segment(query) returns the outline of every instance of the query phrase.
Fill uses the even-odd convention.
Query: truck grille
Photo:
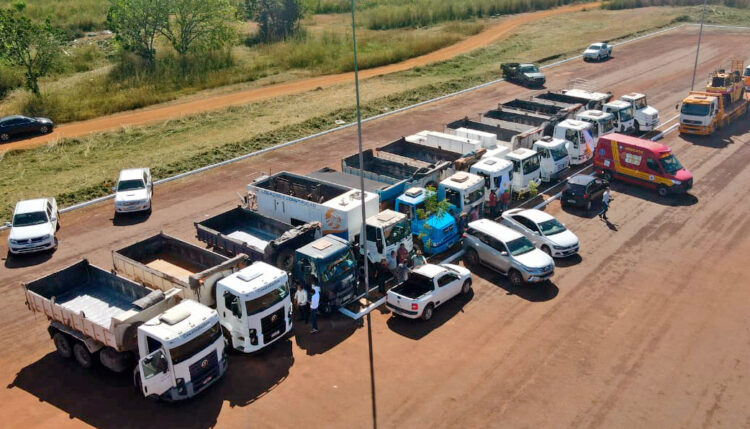
[[[188,367],[194,391],[198,391],[205,385],[218,376],[219,371],[217,354],[215,350],[214,350]]]
[[[267,343],[282,334],[285,330],[285,325],[286,323],[284,315],[284,307],[282,307],[261,319],[261,327],[264,343]]]
[[[691,120],[685,119],[682,121],[684,124],[695,125],[701,125],[701,122],[696,120]]]

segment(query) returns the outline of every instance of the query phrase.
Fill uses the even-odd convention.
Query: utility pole
[[[707,4],[707,0],[704,0],[702,13],[698,40],[693,73],[691,85],[691,91],[693,91],[694,87],[697,69],[699,54],[702,35]]]

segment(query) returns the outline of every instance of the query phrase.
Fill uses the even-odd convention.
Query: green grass
[[[106,194],[119,169],[125,166],[150,166],[156,178],[168,176],[334,127],[337,120],[351,121],[354,117],[351,84],[231,108],[154,125],[66,140],[60,143],[30,150],[9,152],[0,161],[4,168],[0,170],[0,219],[7,219],[16,200],[42,195],[55,195],[63,206]],[[692,7],[619,11],[591,10],[570,15],[567,26],[561,26],[557,19],[546,19],[519,28],[516,34],[501,42],[451,60],[417,68],[406,72],[369,79],[362,82],[363,117],[367,117],[497,78],[497,63],[511,59],[522,61],[551,60],[567,54],[578,53],[588,40],[615,39],[669,24],[678,16],[694,14]],[[616,32],[610,29],[615,22],[620,23]],[[468,112],[455,112],[458,117]]]
[[[601,6],[606,9],[615,10],[656,6],[692,6],[698,3],[694,0],[609,0]],[[707,3],[714,5],[723,5],[735,8],[746,9],[750,8],[750,0],[712,0]]]
[[[64,30],[70,38],[79,37],[87,32],[101,30],[106,28],[106,14],[109,4],[108,0],[21,0],[25,3],[24,14],[34,20],[41,22],[49,18],[52,24]],[[0,0],[0,7],[7,8],[20,0]]]

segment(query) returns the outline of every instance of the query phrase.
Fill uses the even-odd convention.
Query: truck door
[[[169,370],[169,365],[163,349],[159,349],[140,360],[139,365],[139,373],[141,386],[144,396],[159,396],[167,392],[173,387],[172,376]]]
[[[223,293],[223,299],[218,309],[225,326],[229,326],[230,333],[233,343],[235,336],[243,336],[245,329],[243,329],[242,316],[242,303],[239,297],[226,290]]]

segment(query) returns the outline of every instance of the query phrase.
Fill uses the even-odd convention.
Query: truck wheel
[[[668,189],[665,186],[661,185],[657,188],[657,192],[660,197],[666,197],[668,193]]]
[[[466,258],[469,265],[475,267],[479,266],[480,262],[478,254],[476,250],[470,249],[467,252]]]
[[[294,257],[293,253],[290,249],[286,249],[279,254],[276,259],[276,266],[280,269],[289,272],[291,272],[293,268]]]
[[[53,337],[53,341],[56,347],[57,352],[62,358],[69,359],[73,356],[73,351],[70,342],[65,334],[58,332]]]
[[[86,347],[86,346],[79,342],[76,342],[73,346],[73,354],[77,363],[82,367],[88,369],[92,367],[94,362],[91,354]]]
[[[465,295],[469,293],[471,289],[472,283],[471,279],[467,279],[463,284],[462,286],[461,293]]]
[[[635,134],[639,134],[640,132],[640,126],[638,122],[639,121],[634,121],[634,130]]]
[[[423,311],[422,316],[421,316],[423,320],[427,321],[431,319],[433,315],[434,309],[433,304],[428,304]]]
[[[521,274],[521,273],[514,269],[510,271],[509,275],[509,279],[512,286],[516,288],[523,286],[523,278]]]

